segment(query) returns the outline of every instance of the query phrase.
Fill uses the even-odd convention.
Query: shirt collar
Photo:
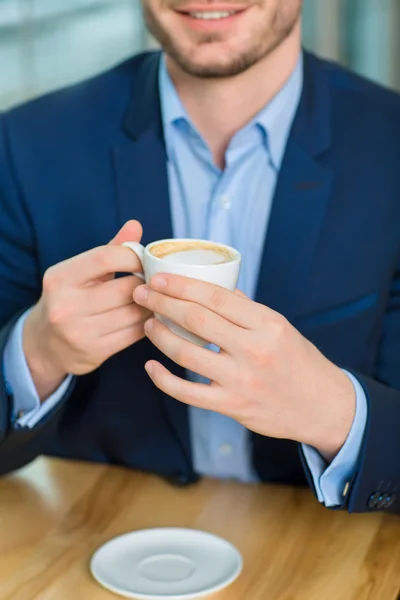
[[[301,52],[296,66],[286,83],[272,99],[246,127],[256,124],[264,131],[268,148],[274,168],[279,169],[281,164],[291,126],[300,101],[303,85],[303,56]],[[159,85],[161,109],[161,113],[167,152],[170,156],[171,146],[171,137],[170,133],[171,125],[175,123],[184,122],[191,124],[190,119],[182,103],[175,87],[170,77],[166,66],[164,54],[162,53],[159,70]]]
[[[170,133],[171,125],[180,121],[185,121],[190,124],[190,120],[182,103],[166,67],[165,57],[162,53],[160,62],[158,79],[159,81],[159,88],[161,108],[161,115],[167,152],[170,156],[171,146],[171,137]]]
[[[279,169],[282,161],[291,126],[299,104],[303,86],[303,55],[300,53],[296,66],[291,75],[285,84],[266,106],[256,116],[254,120],[264,131],[267,137],[268,145],[272,161],[276,169]]]

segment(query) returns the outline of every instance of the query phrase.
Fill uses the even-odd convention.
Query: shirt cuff
[[[302,444],[303,453],[313,478],[318,500],[328,507],[343,505],[343,499],[346,494],[349,483],[355,471],[367,421],[367,399],[359,381],[349,372],[343,370],[353,383],[356,394],[356,412],[351,429],[344,445],[334,459],[329,465],[315,448]]]
[[[5,348],[3,359],[4,359],[4,371],[7,388],[13,399],[13,411],[12,420],[15,427],[23,427],[32,428],[50,411],[59,403],[66,392],[72,379],[72,375],[68,376],[54,393],[45,401],[41,403],[26,360],[23,349],[23,330],[26,319],[31,309],[21,316],[14,327]]]

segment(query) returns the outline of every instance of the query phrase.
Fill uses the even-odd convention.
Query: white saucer
[[[93,556],[90,564],[92,575],[101,585],[115,593],[128,598],[135,598],[139,600],[192,600],[218,591],[228,586],[238,577],[242,569],[242,557],[238,550],[228,542],[211,534],[195,530],[176,528],[161,528],[133,532],[113,539],[98,549]]]

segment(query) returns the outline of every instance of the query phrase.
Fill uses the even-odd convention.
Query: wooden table
[[[187,489],[177,489],[155,477],[129,471],[121,468],[40,458],[33,464],[13,475],[0,479],[0,600],[111,600],[117,597],[102,588],[92,579],[88,568],[90,557],[97,547],[112,537],[137,529],[164,526],[177,526],[197,528],[223,536],[237,546],[243,554],[245,567],[242,575],[230,588],[214,596],[215,600],[397,600],[400,589],[400,518],[386,515],[354,515],[328,511],[319,505],[309,490],[257,485],[245,486],[236,483],[205,480],[198,485]]]

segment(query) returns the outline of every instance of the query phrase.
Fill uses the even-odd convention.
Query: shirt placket
[[[211,195],[206,222],[206,237],[212,241],[226,244],[233,245],[232,233],[231,212],[233,201],[230,192],[229,184],[230,180],[230,170],[225,168],[225,171],[220,173],[218,180]]]

